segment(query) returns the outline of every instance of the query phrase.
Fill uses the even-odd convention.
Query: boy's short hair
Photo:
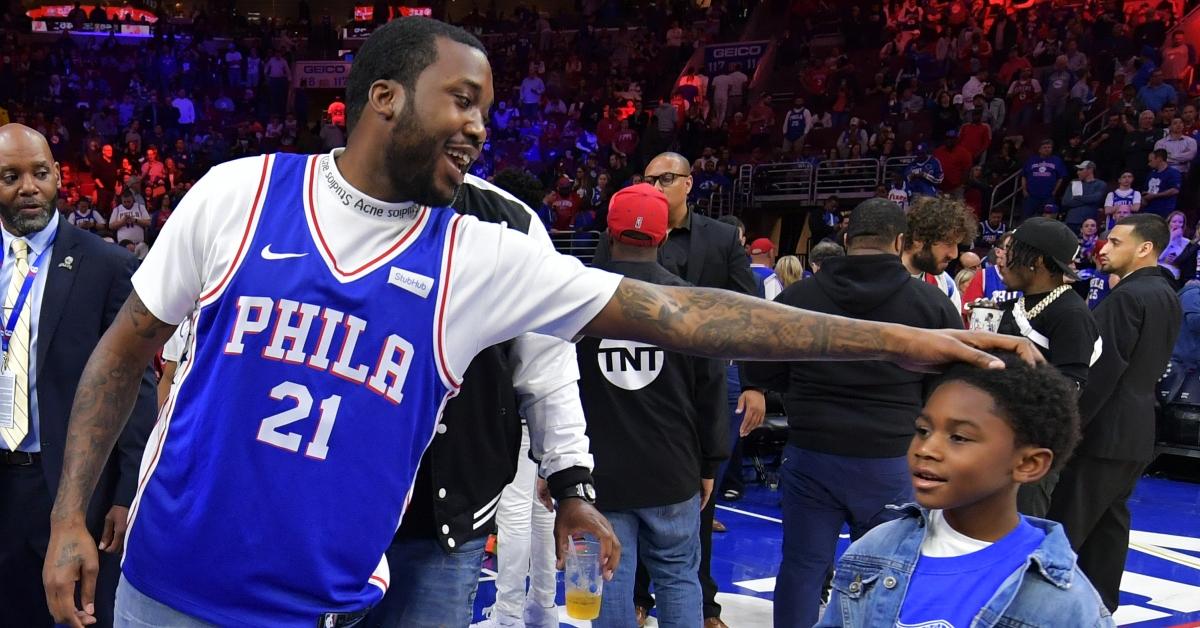
[[[1006,364],[1004,370],[990,370],[962,364],[951,367],[941,378],[938,385],[956,381],[978,388],[993,398],[995,413],[1005,419],[1014,432],[1017,446],[1028,445],[1050,449],[1054,456],[1052,470],[1060,469],[1069,458],[1080,439],[1080,421],[1077,399],[1078,387],[1050,364],[1030,366],[1013,353],[1000,353],[996,355]]]

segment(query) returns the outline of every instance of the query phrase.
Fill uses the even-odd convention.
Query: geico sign
[[[719,48],[714,49],[713,54],[715,58],[733,57],[754,56],[763,54],[765,48],[761,45],[754,45],[752,46],[746,46]]]
[[[302,68],[304,74],[344,74],[347,72],[347,68],[343,65],[319,65],[315,66],[311,65],[307,65]]]

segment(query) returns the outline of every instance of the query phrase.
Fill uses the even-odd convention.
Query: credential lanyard
[[[10,340],[37,275],[57,236],[56,231],[41,253],[35,258],[34,262],[24,280],[18,294],[12,310],[0,335],[0,342],[1,343],[6,364]]]

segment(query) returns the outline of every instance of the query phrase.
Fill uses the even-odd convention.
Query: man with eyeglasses
[[[693,184],[690,161],[674,152],[664,152],[655,157],[645,168],[643,180],[663,192],[668,201],[669,236],[658,253],[659,263],[672,273],[684,279],[694,286],[725,289],[752,295],[758,293],[747,255],[736,228],[692,211],[687,201]],[[713,498],[701,512],[701,552],[700,579],[704,595],[705,628],[721,628],[726,625],[720,620],[721,607],[715,601],[717,586],[710,574],[711,540],[715,502]],[[744,389],[738,402],[744,414],[755,413],[760,417],[766,401],[760,389]],[[638,609],[639,624],[653,605],[645,579],[639,577],[635,591],[635,604]],[[603,240],[597,248],[594,264],[599,265],[611,259],[608,242]],[[721,434],[728,434],[727,417],[721,416]],[[722,368],[722,362],[714,361],[713,368]]]

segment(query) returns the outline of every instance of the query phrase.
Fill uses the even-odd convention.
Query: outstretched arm
[[[810,360],[886,360],[914,370],[934,370],[957,361],[988,368],[1002,368],[1001,362],[983,350],[1013,351],[1030,362],[1043,361],[1034,347],[1024,338],[958,330],[924,330],[893,324],[862,321],[811,312],[723,290],[657,286],[624,278],[610,301],[582,331],[587,335],[647,342],[672,351],[729,359],[789,361]]]
[[[176,328],[156,318],[145,306],[135,291],[130,296],[90,357],[81,378],[70,417],[60,486],[51,517],[51,535],[43,576],[49,607],[57,622],[77,627],[95,622],[93,604],[95,580],[98,567],[96,547],[85,525],[85,512],[101,471],[132,410],[146,365]],[[80,582],[82,610],[75,607],[74,594],[76,581]]]

